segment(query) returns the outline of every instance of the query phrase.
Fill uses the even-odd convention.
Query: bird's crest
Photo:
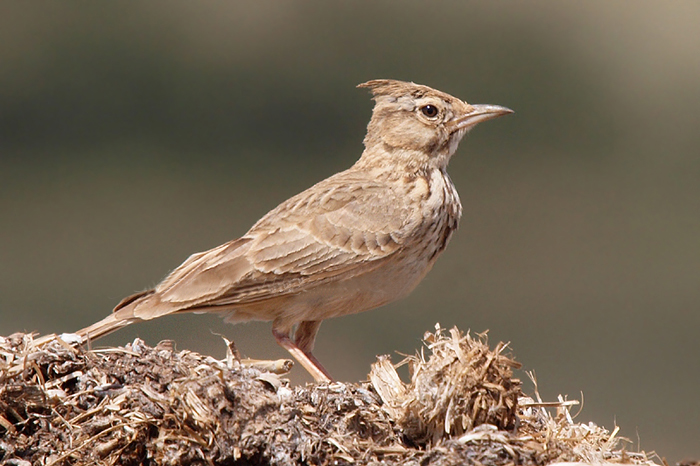
[[[413,98],[420,98],[430,96],[438,97],[446,101],[458,100],[452,96],[427,86],[414,83],[390,79],[374,79],[358,85],[358,88],[368,88],[372,93],[374,100],[381,97],[385,96],[396,99],[403,97],[409,96]]]

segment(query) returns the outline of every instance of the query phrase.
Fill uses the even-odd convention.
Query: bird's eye
[[[432,105],[426,105],[420,108],[421,111],[426,117],[431,118],[435,118],[438,114],[439,112],[436,106]]]

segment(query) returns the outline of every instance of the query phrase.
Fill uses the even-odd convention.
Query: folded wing
[[[406,208],[399,193],[394,193],[383,184],[375,181],[357,178],[357,174],[347,171],[329,178],[283,203],[256,223],[245,236],[208,251],[193,255],[158,285],[149,299],[154,306],[149,306],[146,301],[135,309],[135,316],[143,318],[151,318],[168,313],[190,310],[207,310],[213,307],[226,308],[258,302],[294,293],[334,280],[343,280],[371,271],[400,250],[418,221],[418,213]],[[376,202],[376,197],[382,197],[382,202]]]

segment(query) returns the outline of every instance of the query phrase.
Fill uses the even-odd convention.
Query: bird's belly
[[[362,312],[376,308],[404,297],[412,291],[432,267],[433,260],[421,259],[411,261],[399,261],[385,265],[365,274],[344,280],[328,282],[297,294],[285,296],[259,303],[248,304],[227,313],[226,320],[230,322],[239,322],[253,320],[271,321],[276,320],[280,326],[292,326],[303,321],[319,321],[334,317]]]

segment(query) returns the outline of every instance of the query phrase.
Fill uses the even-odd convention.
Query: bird
[[[364,151],[354,165],[325,179],[285,201],[262,217],[242,236],[209,250],[192,255],[153,288],[125,297],[105,319],[76,332],[85,341],[93,340],[133,323],[185,312],[218,314],[227,322],[272,321],[272,335],[309,373],[318,382],[331,382],[333,378],[312,353],[321,322],[326,319],[371,310],[404,297],[412,291],[431,269],[437,258],[445,249],[460,220],[462,209],[458,193],[447,172],[447,165],[465,134],[478,123],[514,112],[508,108],[496,105],[473,105],[425,85],[389,79],[374,79],[357,86],[369,90],[375,103],[364,140]]]

